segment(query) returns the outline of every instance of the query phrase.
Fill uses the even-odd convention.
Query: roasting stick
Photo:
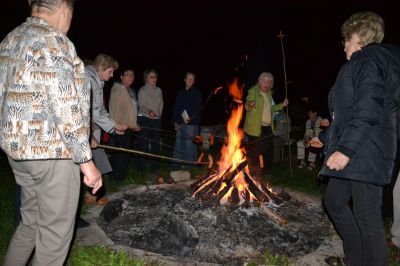
[[[195,161],[191,161],[179,159],[176,159],[171,157],[159,155],[154,154],[140,151],[131,149],[128,149],[117,147],[106,145],[101,144],[97,144],[97,147],[100,148],[116,151],[132,153],[140,155],[167,160],[176,162],[181,163],[196,165],[208,165],[208,169],[212,168],[213,162],[213,160],[203,162]]]
[[[287,100],[288,96],[288,91],[287,87],[288,83],[286,69],[286,61],[285,52],[283,44],[283,39],[286,35],[281,32],[283,31],[280,31],[279,35],[276,37],[280,39],[281,48],[282,52],[283,68],[285,83],[285,97]],[[293,175],[292,165],[292,161],[291,156],[292,158],[291,150],[291,146],[289,128],[288,123],[287,127],[288,147],[289,160],[290,174],[291,178]],[[286,118],[289,124],[289,108],[290,107],[286,106]]]

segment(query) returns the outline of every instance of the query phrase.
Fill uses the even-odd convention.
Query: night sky
[[[225,85],[236,76],[244,83],[246,88],[254,84],[260,72],[269,70],[275,77],[275,102],[281,102],[285,95],[281,45],[277,36],[281,29],[286,36],[283,40],[286,57],[287,78],[290,82],[288,86],[288,97],[292,106],[300,102],[302,97],[309,97],[322,113],[326,112],[327,95],[340,67],[345,61],[340,33],[340,26],[352,13],[360,11],[375,11],[383,17],[386,23],[386,31],[385,42],[400,45],[400,30],[398,30],[400,10],[394,7],[394,1],[278,1],[224,0],[156,1],[110,0],[77,0],[72,24],[68,35],[75,45],[81,59],[92,59],[99,53],[106,53],[116,58],[122,67],[130,67],[136,71],[135,88],[139,88],[143,84],[142,75],[144,68],[156,68],[159,73],[158,86],[162,89],[165,103],[164,120],[168,125],[170,118],[170,110],[177,90],[184,86],[183,79],[185,71],[194,71],[197,75],[197,85],[203,92],[204,101],[216,87]],[[0,35],[1,39],[11,30],[24,21],[29,12],[27,0],[3,0],[0,12]],[[204,124],[225,123],[227,105],[225,92],[212,97],[202,114]]]

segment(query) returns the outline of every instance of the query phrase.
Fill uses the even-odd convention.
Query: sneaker
[[[301,169],[306,167],[306,165],[305,161],[302,160],[302,162],[301,160],[297,167]]]
[[[316,168],[316,165],[314,163],[310,163],[308,167],[307,166],[307,170],[312,171]]]

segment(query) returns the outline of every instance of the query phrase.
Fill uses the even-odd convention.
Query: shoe
[[[307,166],[307,170],[312,171],[316,168],[316,165],[314,163],[310,163],[308,167]]]
[[[328,265],[333,266],[342,266],[347,265],[347,261],[346,258],[344,258],[331,256],[327,258],[325,258],[325,261]]]
[[[108,204],[109,202],[108,198],[104,196],[98,199],[97,196],[93,195],[89,193],[86,193],[83,201],[85,205],[103,205],[103,206]]]
[[[306,165],[305,161],[301,160],[297,167],[301,169],[306,167]]]
[[[76,222],[77,229],[78,228],[82,228],[89,227],[90,225],[90,223],[89,223],[83,219],[79,217]]]

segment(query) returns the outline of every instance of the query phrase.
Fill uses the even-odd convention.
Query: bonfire
[[[260,202],[267,201],[272,202],[279,201],[278,197],[274,194],[267,184],[256,178],[251,175],[249,169],[247,161],[245,148],[241,145],[244,133],[239,127],[243,113],[242,88],[235,79],[229,86],[229,94],[233,97],[233,101],[237,104],[233,110],[227,124],[227,129],[228,135],[226,141],[221,150],[221,158],[218,164],[218,169],[211,171],[209,175],[201,179],[193,185],[193,197],[203,199],[207,199],[211,197],[218,199],[221,205],[231,204],[235,206],[238,205],[248,206],[252,205],[259,206]]]

